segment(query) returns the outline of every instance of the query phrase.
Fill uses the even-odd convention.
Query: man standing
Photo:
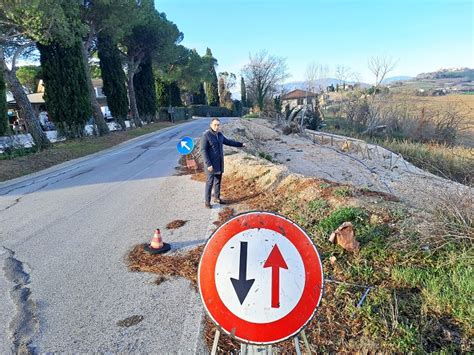
[[[226,202],[220,199],[220,192],[222,176],[224,169],[224,162],[223,145],[238,147],[244,147],[243,143],[228,139],[219,131],[220,127],[220,120],[217,118],[212,118],[210,125],[210,129],[203,134],[201,141],[201,146],[202,154],[205,166],[205,171],[207,175],[207,180],[205,188],[205,205],[207,208],[211,208],[211,203],[210,205],[212,187],[214,186],[215,203],[224,204]]]

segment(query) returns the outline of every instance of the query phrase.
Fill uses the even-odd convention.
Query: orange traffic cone
[[[166,243],[163,242],[161,235],[160,230],[157,228],[154,233],[154,235],[152,239],[150,244],[146,244],[144,247],[145,251],[146,251],[152,254],[157,254],[164,253],[170,250],[171,248],[170,244]]]

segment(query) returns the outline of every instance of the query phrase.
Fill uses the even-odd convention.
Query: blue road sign
[[[185,155],[190,154],[192,151],[194,147],[194,143],[192,138],[188,137],[184,137],[178,142],[177,147],[177,149],[180,154]]]

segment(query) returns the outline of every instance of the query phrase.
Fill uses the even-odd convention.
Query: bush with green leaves
[[[44,97],[46,106],[49,116],[59,130],[62,135],[69,137],[81,137],[85,135],[84,128],[92,113],[90,99],[89,86],[87,80],[84,63],[82,57],[82,42],[78,39],[69,47],[65,47],[59,43],[53,42],[47,45],[38,44],[37,46],[40,52],[41,64],[43,72],[43,78],[45,85],[45,92]]]

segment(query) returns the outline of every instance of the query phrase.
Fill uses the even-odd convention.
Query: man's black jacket
[[[208,166],[212,166],[214,170],[212,173],[215,174],[222,174],[224,171],[224,162],[223,145],[238,147],[242,147],[243,143],[235,141],[228,139],[220,132],[215,132],[210,129],[203,134],[201,141],[201,147],[203,159],[206,166],[205,170],[208,172],[207,169]]]

